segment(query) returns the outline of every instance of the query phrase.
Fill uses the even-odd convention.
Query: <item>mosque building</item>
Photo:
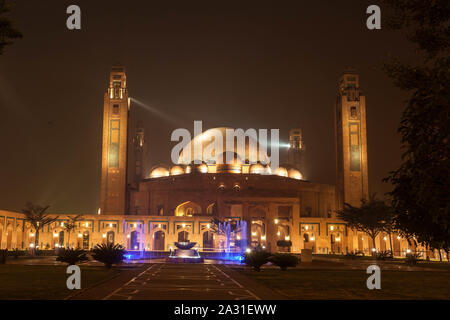
[[[304,174],[307,166],[304,155],[306,151],[302,129],[291,129],[287,165],[273,169],[267,164],[267,154],[263,145],[251,138],[247,139],[243,151],[225,147],[223,154],[232,153],[235,161],[222,163],[212,159],[199,158],[191,146],[197,143],[205,150],[204,138],[211,134],[224,133],[227,128],[213,128],[197,136],[180,151],[178,163],[171,165],[160,165],[146,170],[146,134],[141,123],[132,116],[125,69],[121,66],[114,66],[111,71],[109,85],[104,95],[101,188],[100,208],[97,214],[84,214],[71,235],[66,231],[67,215],[60,215],[57,221],[40,231],[38,243],[41,249],[72,246],[89,249],[99,243],[119,243],[128,249],[164,254],[173,248],[174,242],[187,241],[196,242],[200,253],[231,251],[239,252],[258,245],[272,251],[299,252],[303,249],[311,249],[315,254],[344,253],[358,250],[370,255],[373,245],[368,236],[350,229],[335,214],[346,202],[359,207],[361,199],[368,199],[368,181],[366,115],[365,97],[359,88],[359,75],[353,71],[345,72],[340,79],[334,111],[335,115],[336,162],[337,174],[336,185],[313,183]],[[25,249],[33,245],[36,233],[20,213],[0,211],[0,248]],[[398,256],[409,250],[408,243],[395,235],[392,240],[393,251]],[[390,250],[390,243],[383,234],[377,238],[376,246],[379,251]],[[251,164],[249,156],[253,152],[258,153],[258,162]]]

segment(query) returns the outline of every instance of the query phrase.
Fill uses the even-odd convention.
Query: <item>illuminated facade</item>
[[[301,129],[294,129],[290,132],[291,148],[289,155],[291,166],[277,168],[273,170],[266,164],[267,154],[257,141],[247,140],[244,150],[226,149],[224,153],[232,153],[235,160],[227,164],[220,164],[215,160],[223,155],[198,159],[193,147],[197,141],[205,149],[204,137],[219,132],[223,132],[225,128],[209,130],[196,137],[180,152],[178,163],[170,166],[161,165],[153,167],[148,175],[144,176],[146,141],[143,126],[130,123],[130,107],[124,67],[117,66],[112,69],[109,86],[104,98],[101,200],[101,209],[98,214],[86,214],[70,236],[64,228],[68,216],[61,215],[59,220],[41,231],[39,242],[41,248],[54,248],[68,245],[88,249],[99,243],[113,242],[122,244],[129,250],[142,250],[154,252],[166,252],[173,248],[173,242],[189,240],[197,243],[200,251],[246,250],[242,246],[242,241],[246,240],[246,247],[261,246],[274,251],[300,252],[304,248],[311,249],[315,253],[344,253],[356,250],[371,254],[372,244],[367,236],[348,229],[344,222],[335,217],[336,210],[342,207],[344,201],[357,205],[368,196],[366,119],[365,100],[359,89],[359,79],[356,73],[345,73],[341,79],[336,106],[337,186],[304,181],[302,169],[304,145]],[[0,246],[8,248],[28,248],[34,241],[35,232],[20,213],[0,211]],[[408,242],[393,236],[392,248],[396,255],[404,254],[408,248]],[[214,228],[213,221],[242,226],[227,233],[220,233]],[[377,238],[377,249],[384,250],[391,248],[385,234]],[[249,164],[249,156],[256,151],[259,163]],[[192,160],[201,160],[199,164],[193,164]],[[127,146],[134,149],[127,153]]]
[[[342,208],[344,203],[348,203],[354,206],[359,206],[362,199],[368,199],[368,175],[367,152],[366,112],[365,97],[359,87],[359,75],[354,72],[349,71],[344,73],[341,78],[339,84],[339,90],[336,103],[335,112],[336,146],[337,184],[336,183],[337,195],[337,205]]]
[[[110,76],[109,86],[104,95],[103,122],[102,164],[101,187],[101,195],[100,206],[102,214],[124,214],[126,209],[127,161],[128,125],[129,103],[125,69],[119,65],[112,68]]]

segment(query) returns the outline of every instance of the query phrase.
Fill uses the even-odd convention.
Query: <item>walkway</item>
[[[285,299],[285,298],[256,282],[243,276],[223,265],[207,264],[172,264],[160,263],[147,265],[133,275],[128,274],[129,280],[123,284],[119,279],[114,279],[74,296],[73,299],[131,300],[249,300],[272,299]]]

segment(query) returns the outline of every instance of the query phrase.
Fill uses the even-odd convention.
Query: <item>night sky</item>
[[[350,66],[356,68],[360,75],[360,86],[367,99],[368,154],[370,193],[376,192],[381,197],[391,187],[380,180],[400,163],[400,136],[396,133],[406,95],[394,86],[380,67],[389,55],[406,59],[414,51],[402,34],[385,30],[371,31],[366,28],[366,8],[377,1],[349,0],[293,1],[232,1],[228,0],[188,1],[100,1],[58,0],[36,1],[17,1],[10,16],[24,37],[8,47],[0,59],[0,209],[21,210],[27,201],[52,206],[51,213],[95,213],[99,207],[103,94],[107,88],[110,68],[114,63],[122,63],[127,69],[128,88],[131,96],[157,109],[160,113],[153,113],[136,106],[139,117],[145,124],[150,151],[147,166],[170,162],[170,134],[176,128],[183,127],[193,131],[193,120],[203,120],[204,129],[221,126],[240,128],[279,128],[282,140],[287,143],[289,128],[303,128],[307,152],[308,177],[314,182],[335,184],[334,106],[338,80],[343,70]],[[66,7],[72,4],[80,5],[82,12],[82,30],[70,32],[66,27]]]

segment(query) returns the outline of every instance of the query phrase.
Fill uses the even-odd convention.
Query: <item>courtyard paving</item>
[[[72,299],[132,300],[249,300],[272,299],[287,299],[283,296],[223,265],[209,264],[177,264],[155,263],[157,264],[146,265],[134,271],[124,274],[112,280],[73,296]],[[126,277],[130,280],[125,281]]]

